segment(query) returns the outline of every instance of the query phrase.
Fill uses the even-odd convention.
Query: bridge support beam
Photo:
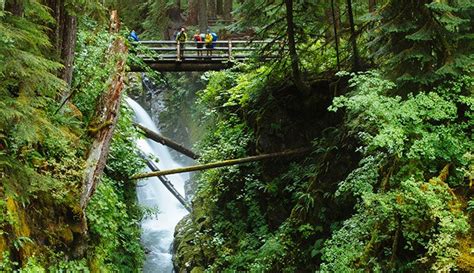
[[[212,70],[215,71],[227,69],[233,66],[233,62],[222,62],[204,63],[188,62],[182,61],[184,62],[177,62],[163,63],[165,62],[149,63],[147,64],[152,70],[162,72],[169,72],[190,71],[208,71]],[[131,64],[129,72],[145,72],[143,67],[132,65]]]

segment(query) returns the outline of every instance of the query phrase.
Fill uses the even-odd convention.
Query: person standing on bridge
[[[202,37],[199,31],[196,31],[195,36],[194,34],[193,38],[196,43],[197,53],[198,56],[202,56],[202,50],[203,46],[204,46]]]
[[[187,36],[186,31],[184,27],[181,27],[180,32],[177,34],[176,39],[177,43],[179,46],[180,51],[179,54],[179,59],[184,59],[184,47],[185,43],[187,40]]]
[[[205,36],[205,44],[207,51],[207,56],[212,56],[212,49],[214,48],[213,37],[211,32],[209,28]]]

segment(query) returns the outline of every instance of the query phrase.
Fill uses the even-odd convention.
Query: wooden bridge
[[[198,42],[188,41],[183,43],[167,40],[169,41],[143,41],[134,43],[134,50],[139,58],[152,69],[156,71],[197,71],[220,70],[230,68],[237,62],[245,61],[255,56],[259,49],[268,44],[267,41],[226,40],[214,42],[214,47],[211,49],[206,48],[204,42]],[[129,67],[132,72],[137,72],[145,70],[139,65],[133,64]],[[260,58],[264,61],[273,57]]]

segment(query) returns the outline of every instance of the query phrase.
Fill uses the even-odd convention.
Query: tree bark
[[[214,20],[218,19],[217,18],[217,0],[208,0],[208,15],[209,19]]]
[[[197,11],[198,5],[198,1],[200,0],[189,0],[188,5],[188,16],[186,20],[186,24],[189,25],[196,25],[198,22],[198,9]]]
[[[70,86],[72,82],[73,72],[74,56],[76,43],[77,33],[77,20],[76,16],[72,16],[66,11],[65,20],[65,25],[62,42],[61,55],[61,59],[64,66],[61,72],[61,78]]]
[[[199,155],[198,155],[189,149],[188,149],[182,145],[175,142],[170,139],[160,135],[157,133],[147,128],[140,124],[135,124],[136,127],[140,129],[144,132],[145,137],[149,138],[155,141],[171,148],[195,160],[199,158]]]
[[[198,0],[198,19],[199,29],[201,33],[206,33],[206,31],[208,27],[208,17],[207,4],[207,0]]]
[[[350,0],[346,1],[347,5],[348,19],[349,19],[351,35],[350,39],[351,41],[353,53],[352,60],[353,58],[353,70],[356,71],[360,70],[360,63],[357,46],[357,40],[353,15],[352,6],[352,1]]]
[[[376,0],[369,0],[369,12],[374,12],[376,8]]]
[[[235,165],[264,160],[277,158],[288,157],[303,154],[310,152],[313,148],[301,148],[299,149],[282,152],[277,153],[265,154],[254,156],[236,159],[234,159],[205,164],[197,165],[193,166],[174,169],[160,171],[140,174],[135,175],[130,178],[133,179],[138,179],[157,176],[167,175],[180,173],[197,171],[228,166]]]
[[[217,15],[221,15],[221,17],[224,13],[223,8],[223,1],[225,0],[216,0],[216,11]]]
[[[293,0],[285,0],[286,10],[287,31],[289,52],[291,60],[291,66],[292,70],[293,78],[295,85],[299,91],[306,95],[309,93],[309,88],[306,87],[302,79],[300,70],[299,65],[299,57],[296,50],[295,32],[294,28],[293,13]]]
[[[232,16],[233,4],[233,0],[223,0],[223,16],[225,21],[232,21]]]
[[[336,57],[337,65],[337,69],[340,70],[340,66],[339,49],[339,43],[338,28],[338,24],[336,23],[338,20],[336,17],[335,7],[334,2],[334,0],[331,0],[331,8],[332,20],[334,35],[335,43]]]
[[[112,45],[110,52],[111,57],[121,56],[117,62],[114,73],[112,75],[112,79],[107,91],[102,94],[97,104],[95,114],[89,127],[89,131],[94,134],[93,142],[88,154],[83,182],[84,187],[81,196],[80,204],[82,209],[85,210],[95,190],[105,166],[110,144],[118,118],[122,92],[124,84],[126,57],[124,57],[128,51],[123,38],[117,38]]]
[[[10,12],[15,16],[19,16],[19,17],[23,16],[23,1],[21,0],[12,0],[10,1],[6,1],[6,3],[4,3],[5,7],[5,10]]]
[[[72,81],[74,57],[74,53],[76,44],[77,32],[77,20],[76,16],[72,16],[66,9],[64,0],[50,0],[45,3],[51,10],[53,16],[57,24],[51,26],[52,31],[50,37],[55,48],[54,56],[64,65],[64,68],[60,71],[58,76],[60,77],[70,86]],[[63,94],[63,99],[67,98],[67,94]]]
[[[188,204],[183,196],[178,192],[170,181],[169,179],[168,179],[164,176],[159,176],[158,178],[168,190],[188,211],[189,212],[191,212],[191,208],[189,204]],[[149,160],[146,156],[142,155],[142,156],[146,161],[147,166],[149,167],[151,171],[155,172],[160,171],[160,170],[153,161]]]

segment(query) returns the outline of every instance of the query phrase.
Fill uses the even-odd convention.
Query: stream
[[[173,272],[172,256],[171,251],[175,226],[188,212],[178,201],[165,187],[157,177],[140,180],[137,186],[137,195],[139,204],[146,208],[153,209],[157,209],[157,212],[153,211],[152,215],[142,220],[141,224],[142,234],[141,241],[147,253],[146,260],[143,268],[143,272],[169,273]],[[137,144],[141,151],[146,154],[158,159],[156,162],[158,167],[162,170],[183,167],[171,157],[169,148],[151,140],[142,138],[137,140]],[[136,102],[130,98],[126,98],[127,103],[133,110],[135,114],[135,121],[152,130],[159,133],[160,132],[148,113]],[[168,177],[179,193],[183,196],[185,195],[184,186],[185,182],[189,177],[187,173],[174,175]],[[147,167],[144,171],[150,171]]]

